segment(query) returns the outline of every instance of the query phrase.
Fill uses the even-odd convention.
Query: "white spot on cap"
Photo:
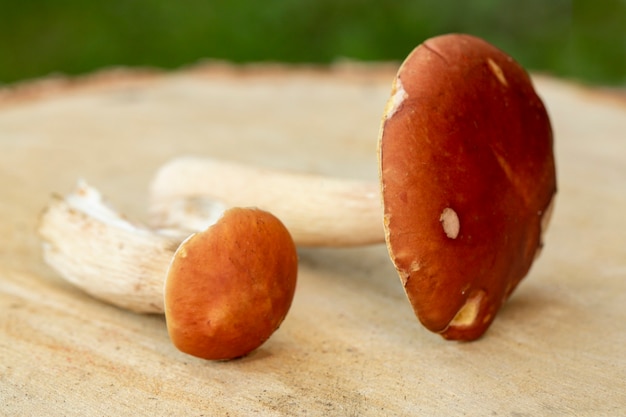
[[[541,227],[540,234],[539,243],[536,249],[535,253],[534,258],[537,259],[541,253],[543,247],[544,235],[547,229],[551,219],[553,210],[554,200],[554,194],[548,205],[544,211],[539,211],[537,214],[541,217],[540,224],[540,229]]]
[[[412,262],[410,266],[410,271],[411,273],[419,271],[421,268],[421,264],[417,261],[416,260]]]
[[[485,293],[482,291],[478,291],[468,298],[463,306],[462,306],[453,319],[449,324],[450,327],[468,327],[474,324],[479,313],[481,305],[483,301]],[[483,323],[489,320],[491,316],[487,316]]]
[[[490,58],[487,58],[487,62],[490,69],[502,85],[507,86],[508,86],[508,83],[504,74],[500,66],[494,61]]]
[[[443,229],[447,237],[452,239],[456,239],[459,233],[460,229],[460,222],[457,213],[451,208],[448,207],[443,210],[439,219],[442,224]]]
[[[385,118],[387,119],[391,118],[400,107],[403,102],[408,96],[407,92],[404,89],[400,78],[399,77],[395,79],[394,84],[392,88],[392,94],[387,103],[385,111]]]
[[[546,209],[538,214],[541,216],[541,223],[540,221],[541,229],[541,238],[543,241],[543,236],[545,233],[549,225],[552,216],[554,201],[554,196],[552,196],[552,198]]]

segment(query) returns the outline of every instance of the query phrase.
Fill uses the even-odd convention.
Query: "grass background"
[[[447,32],[467,32],[483,37],[509,53],[529,69],[593,84],[626,85],[626,0],[264,0],[91,0],[0,0],[0,85],[57,73],[80,74],[111,66],[154,66],[164,68],[175,68],[209,58],[223,59],[239,63],[254,62],[327,63],[346,58],[367,61],[402,60],[412,48],[428,37]]]

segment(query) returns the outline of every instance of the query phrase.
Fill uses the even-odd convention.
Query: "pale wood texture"
[[[580,416],[623,415],[626,409],[626,106],[621,97],[546,78],[537,78],[537,88],[546,101],[555,126],[559,190],[553,219],[543,254],[483,339],[465,344],[447,342],[421,328],[414,317],[383,245],[349,249],[302,249],[298,290],[290,313],[279,331],[262,348],[242,360],[224,363],[205,362],[180,353],[169,343],[163,317],[135,314],[97,301],[65,282],[43,263],[35,223],[51,194],[69,192],[80,176],[98,188],[134,220],[147,218],[148,185],[157,168],[172,157],[193,154],[355,179],[377,179],[375,150],[378,126],[396,67],[340,67],[327,70],[271,68],[236,69],[215,65],[167,74],[115,72],[75,81],[50,81],[0,93],[0,414],[14,416],[326,415],[351,416],[410,415],[565,415]]]

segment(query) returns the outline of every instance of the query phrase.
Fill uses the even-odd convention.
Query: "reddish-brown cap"
[[[202,358],[214,360],[225,360],[244,356],[264,343],[281,324],[291,305],[296,285],[298,262],[295,244],[285,226],[274,215],[261,210],[249,208],[234,208],[226,211],[220,220],[205,231],[193,235],[179,246],[168,271],[165,286],[165,310],[168,332],[173,343],[181,351]]]
[[[411,53],[400,68],[383,118],[379,139],[379,152],[386,237],[388,248],[416,314],[424,326],[448,339],[472,340],[481,336],[490,325],[500,307],[528,271],[542,244],[542,229],[547,221],[556,186],[552,131],[548,115],[525,70],[508,55],[483,40],[468,35],[450,34],[429,39]]]

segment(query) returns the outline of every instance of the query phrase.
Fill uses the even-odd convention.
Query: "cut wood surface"
[[[559,186],[555,209],[543,253],[482,340],[470,343],[448,342],[422,328],[415,318],[383,245],[346,249],[301,249],[299,280],[293,306],[283,325],[261,348],[245,358],[229,362],[208,362],[180,353],[170,344],[163,316],[135,314],[98,301],[63,280],[42,261],[40,240],[35,231],[39,215],[54,194],[70,192],[80,177],[101,190],[110,202],[134,221],[146,221],[149,183],[158,168],[172,158],[187,155],[210,156],[269,167],[355,179],[377,179],[376,145],[379,123],[397,66],[340,65],[327,68],[265,66],[245,67],[210,64],[169,73],[117,70],[82,78],[46,80],[0,90],[0,415],[15,416],[194,416],[303,415],[372,416],[391,415],[606,416],[625,415],[626,399],[626,102],[622,96],[545,77],[535,77],[538,92],[545,100],[554,125]]]

